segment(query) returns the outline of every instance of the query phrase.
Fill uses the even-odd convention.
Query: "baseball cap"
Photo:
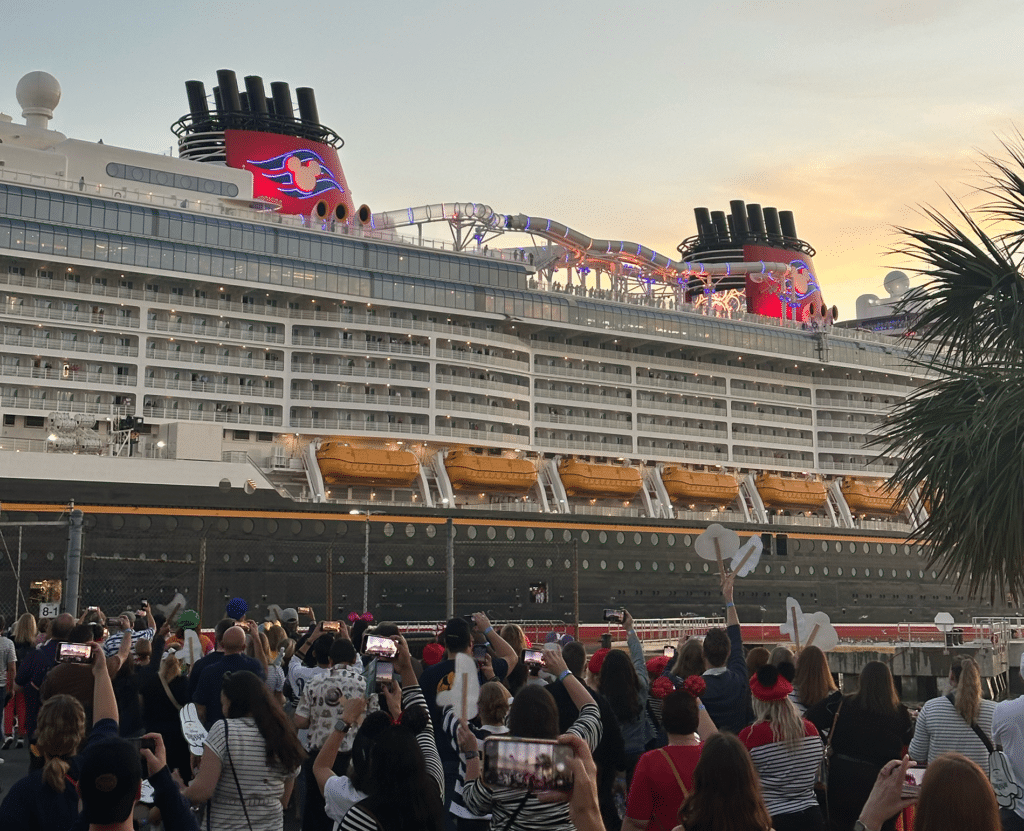
[[[248,604],[243,598],[235,597],[230,600],[226,606],[226,614],[237,621],[244,617],[248,610]]]
[[[127,610],[120,613],[120,616],[123,616],[129,619],[130,625],[134,626],[136,619],[136,615],[134,611]]]
[[[282,622],[298,622],[299,618],[296,608],[289,607],[282,610],[280,617]]]
[[[78,787],[83,806],[82,816],[89,824],[110,825],[122,822],[129,817],[138,796],[143,776],[141,755],[132,745],[120,738],[112,737],[88,745],[81,755],[81,770]]]
[[[193,629],[198,627],[200,622],[199,617],[196,611],[187,609],[178,614],[177,625],[186,629]]]

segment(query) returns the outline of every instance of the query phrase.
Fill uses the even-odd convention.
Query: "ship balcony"
[[[491,367],[499,367],[513,370],[524,375],[530,371],[530,364],[524,360],[517,360],[490,354],[484,354],[473,351],[458,349],[448,349],[438,346],[436,350],[436,357],[441,360],[465,362],[484,365]]]
[[[308,320],[337,323],[374,329],[391,328],[400,330],[404,333],[413,330],[419,333],[434,333],[447,336],[453,335],[462,340],[468,339],[503,344],[524,349],[530,346],[524,339],[516,336],[486,329],[467,327],[407,317],[383,317],[343,311],[317,311],[309,309],[278,309],[279,314],[294,320]]]
[[[438,372],[435,378],[440,390],[445,390],[454,387],[460,387],[472,390],[486,389],[509,393],[522,398],[528,398],[530,393],[530,386],[522,386],[481,378],[475,378],[468,376],[445,374]]]
[[[711,396],[718,395],[723,397],[727,395],[727,389],[725,385],[712,383],[711,379],[700,379],[693,376],[682,375],[676,378],[654,377],[638,374],[636,384],[644,388],[654,388],[676,390],[686,387],[686,392],[692,395],[700,395]]]
[[[195,323],[174,322],[159,320],[147,320],[147,329],[154,331],[198,336],[208,340],[220,342],[226,340],[265,343],[285,344],[285,336],[278,332],[270,332],[244,329],[239,326],[234,327],[206,325]]]
[[[864,410],[881,413],[888,408],[878,396],[843,397],[824,395],[819,392],[816,398],[816,406],[819,411],[846,410]]]
[[[24,304],[19,305],[6,302],[0,305],[0,317],[4,317],[22,320],[26,319],[59,321],[85,324],[89,326],[103,326],[118,330],[129,328],[141,328],[137,310],[124,310],[134,311],[134,315],[119,314],[120,310],[101,311],[97,312],[82,311]]]
[[[812,439],[811,435],[803,436],[793,436],[782,434],[776,434],[759,431],[741,431],[734,428],[732,438],[733,442],[753,444],[755,447],[765,445],[800,448],[812,450]]]
[[[851,461],[840,461],[828,457],[829,454],[820,454],[817,467],[821,470],[829,470],[852,474],[852,475],[865,472],[874,473],[888,478],[895,472],[898,462],[885,460],[868,462],[867,459],[872,457],[851,457]]]
[[[196,421],[259,426],[282,426],[282,419],[281,415],[267,415],[260,413],[238,413],[232,406],[225,409],[190,409],[186,407],[173,407],[174,402],[169,401],[164,405],[147,405],[142,408],[142,415],[148,419],[159,419],[169,421]]]
[[[36,354],[41,350],[51,350],[58,349],[67,353],[99,354],[129,357],[138,357],[139,351],[137,346],[124,346],[112,343],[91,342],[83,335],[82,339],[74,340],[60,338],[5,333],[0,334],[0,345],[9,346],[18,349],[24,349],[26,353]]]
[[[144,296],[142,291],[118,285],[110,286],[105,284],[106,278],[90,278],[80,272],[55,272],[52,277],[35,275],[23,275],[8,273],[0,273],[0,284],[23,286],[48,292],[54,292],[56,296],[70,294],[81,296],[99,296],[118,299],[143,300]],[[97,273],[111,273],[96,269]]]
[[[535,422],[587,426],[610,430],[621,431],[632,433],[633,425],[629,419],[623,418],[610,418],[604,419],[573,415],[555,414],[538,411],[534,415]]]
[[[732,415],[733,420],[779,423],[784,425],[794,423],[812,425],[812,416],[808,413],[796,413],[788,412],[782,413],[756,412],[738,409],[734,404]]]
[[[373,353],[383,353],[422,356],[429,356],[430,352],[429,346],[420,345],[415,343],[381,342],[318,336],[307,336],[293,335],[291,339],[291,345],[319,349],[368,354]]]
[[[814,466],[813,454],[809,452],[803,453],[788,451],[776,451],[752,448],[734,447],[732,453],[732,459],[736,464],[751,465],[763,468],[791,467],[803,470]]]
[[[690,404],[684,401],[663,401],[638,398],[636,407],[641,410],[659,410],[690,415],[706,415],[721,418],[727,418],[727,411],[724,406],[720,408],[695,404]]]
[[[357,420],[354,416],[351,420],[344,418],[317,418],[296,415],[289,418],[289,424],[290,428],[332,433],[341,433],[345,435],[356,435],[361,433],[378,434],[382,433],[391,434],[402,434],[427,435],[431,431],[427,425],[402,422],[376,421]]]
[[[550,449],[561,450],[584,451],[604,456],[616,456],[632,452],[633,443],[631,438],[622,436],[606,437],[599,437],[606,440],[593,440],[594,436],[586,439],[569,438],[565,436],[545,435],[538,435],[533,439],[534,446]]]
[[[652,423],[639,423],[636,429],[638,434],[647,434],[651,433],[674,436],[681,439],[689,439],[694,437],[707,438],[724,442],[727,438],[727,433],[724,424],[720,430],[711,430],[691,427],[685,424],[679,425],[672,425]]]
[[[614,388],[624,388],[632,384],[631,372],[626,368],[618,367],[622,372],[615,372],[547,365],[536,361],[532,367],[534,374],[540,377],[564,377],[596,381]]]
[[[0,363],[0,375],[7,377],[14,377],[57,382],[61,384],[78,383],[93,385],[136,386],[137,375],[118,374],[114,371],[106,372],[82,369],[76,364],[67,364],[55,359],[50,362],[57,368],[49,367],[21,366],[8,363]]]
[[[250,368],[268,372],[283,373],[285,369],[283,358],[277,353],[259,353],[259,357],[252,358],[217,354],[210,352],[200,352],[196,350],[178,350],[166,348],[157,348],[151,342],[147,346],[145,356],[147,360],[163,361],[172,363],[176,366],[191,366],[196,364]]]
[[[871,380],[828,378],[815,378],[815,385],[819,387],[823,386],[840,387],[869,391],[873,394],[883,396],[883,403],[895,403],[895,399],[902,398],[913,389],[909,386],[903,386],[892,383]],[[891,394],[892,401],[888,402],[884,401],[887,393]]]
[[[0,405],[7,409],[43,411],[45,412],[60,411],[101,415],[110,415],[114,414],[116,407],[112,397],[106,396],[88,396],[93,400],[77,400],[70,394],[65,397],[51,398],[28,397],[5,392],[0,397]]]
[[[645,437],[638,440],[638,452],[648,456],[654,456],[666,461],[679,462],[707,462],[719,465],[725,464],[728,460],[728,454],[724,445],[710,447],[703,445],[696,447],[691,443],[684,441],[671,441],[651,439]]]
[[[509,420],[526,423],[530,422],[530,410],[522,409],[493,402],[489,405],[473,404],[460,401],[444,401],[439,396],[436,401],[436,409],[440,411],[463,412],[485,415],[495,419]]]
[[[880,413],[873,416],[859,416],[855,419],[852,417],[845,419],[831,418],[827,416],[819,416],[815,424],[820,428],[824,428],[841,429],[845,431],[854,430],[870,431],[875,429],[882,423],[884,416]]]
[[[605,407],[627,407],[631,405],[632,398],[627,394],[622,396],[614,395],[601,396],[571,391],[537,387],[534,392],[534,398],[555,399],[561,401],[583,402],[599,404]]]
[[[775,390],[768,390],[753,388],[748,388],[741,386],[742,382],[734,380],[731,385],[731,397],[757,402],[766,401],[780,402],[794,406],[807,407],[811,406],[810,396],[799,392],[786,392]]]
[[[429,373],[424,372],[393,369],[389,367],[381,368],[374,367],[344,366],[336,362],[324,363],[293,361],[290,366],[293,374],[305,374],[339,376],[361,378],[382,378],[390,380],[414,381],[425,384],[429,383],[430,379]]]
[[[841,441],[837,440],[819,440],[816,445],[820,450],[835,449],[856,452],[860,451],[863,452],[869,450],[864,446],[869,437],[865,436],[862,440],[845,440]]]
[[[235,384],[219,382],[208,382],[159,378],[145,378],[145,385],[146,389],[159,389],[180,390],[223,397],[278,398],[283,398],[283,390],[279,388],[270,388],[263,386]]]
[[[525,448],[529,446],[529,428],[514,428],[506,426],[502,430],[499,425],[491,425],[487,430],[462,427],[436,426],[432,432],[438,436],[463,439],[476,443],[492,443],[505,447],[512,446]]]
[[[322,391],[317,390],[293,389],[290,394],[291,399],[297,401],[308,401],[365,404],[388,409],[397,407],[406,408],[429,408],[429,400],[425,397],[413,397],[409,395],[386,395],[360,394],[335,390]]]

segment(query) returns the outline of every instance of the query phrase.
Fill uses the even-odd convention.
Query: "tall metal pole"
[[[448,517],[446,524],[447,535],[446,548],[446,619],[452,619],[455,613],[454,608],[455,572],[454,553],[454,527],[452,518]]]
[[[363,604],[362,609],[365,614],[369,607],[368,594],[369,596],[369,563],[370,541],[370,517],[371,513],[368,509],[365,513],[365,539],[363,563]]]
[[[574,621],[574,639],[580,640],[580,620],[579,597],[579,563],[578,540],[573,539],[573,559],[574,563],[573,578]]]
[[[23,546],[23,528],[19,526],[18,558],[16,565],[15,605],[15,610],[14,619],[17,620],[20,616],[21,575],[22,554]]]
[[[78,612],[81,576],[81,548],[82,542],[83,512],[79,509],[73,509],[70,514],[66,576],[66,600],[64,610],[76,618],[80,616]]]
[[[206,562],[207,550],[207,539],[205,535],[200,539],[199,550],[199,567],[198,590],[198,597],[197,608],[201,616],[204,616],[205,593]]]

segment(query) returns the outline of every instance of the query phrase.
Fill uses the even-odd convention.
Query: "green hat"
[[[178,616],[177,621],[177,625],[183,628],[190,629],[198,628],[200,622],[197,612],[193,610],[183,610]]]

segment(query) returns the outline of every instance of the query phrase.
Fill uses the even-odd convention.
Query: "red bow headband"
[[[348,619],[349,623],[354,623],[359,620],[362,620],[368,622],[373,622],[374,618],[373,614],[370,612],[366,612],[361,615],[356,612],[349,612]]]

